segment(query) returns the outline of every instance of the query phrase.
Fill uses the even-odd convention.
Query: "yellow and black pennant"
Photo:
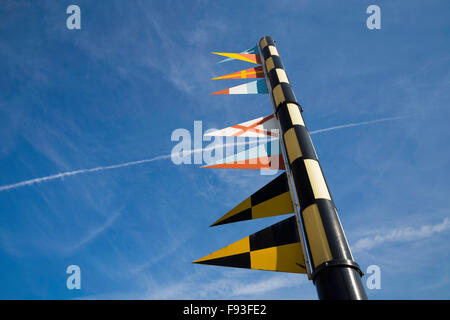
[[[261,270],[298,273],[306,273],[302,247],[300,243],[296,218],[297,217],[293,216],[251,235],[215,252],[193,262],[195,263],[222,266],[253,269]]]
[[[243,201],[238,205],[210,226],[213,226],[240,221],[255,219],[286,214],[294,213],[294,209],[292,203],[286,174],[284,171],[283,173],[259,190]]]

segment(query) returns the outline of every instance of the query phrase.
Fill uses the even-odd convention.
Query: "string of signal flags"
[[[226,58],[219,62],[241,60],[258,66],[214,78],[214,80],[227,79],[258,79],[250,82],[212,93],[212,95],[251,94],[269,94],[273,113],[261,117],[209,133],[212,136],[270,137],[268,141],[244,152],[226,157],[204,167],[207,168],[248,169],[263,169],[282,170],[281,174],[262,188],[246,198],[222,217],[211,225],[214,226],[280,215],[290,215],[289,217],[197,260],[193,263],[201,264],[303,274],[314,283],[319,299],[332,299],[363,300],[368,299],[361,281],[363,274],[359,266],[354,260],[349,246],[332,197],[303,117],[303,110],[297,100],[283,64],[274,40],[269,36],[265,36],[252,48],[239,53],[212,52]]]

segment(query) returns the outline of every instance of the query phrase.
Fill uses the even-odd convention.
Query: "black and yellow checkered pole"
[[[281,131],[280,137],[286,157],[287,173],[291,180],[291,185],[299,207],[297,211],[300,219],[303,236],[306,259],[309,263],[309,274],[315,285],[320,299],[368,299],[361,281],[362,273],[358,265],[354,260],[347,241],[334,204],[331,196],[308,131],[302,116],[302,109],[297,101],[272,37],[267,36],[260,39],[259,46],[261,60],[264,67],[268,89],[271,94],[273,108]]]

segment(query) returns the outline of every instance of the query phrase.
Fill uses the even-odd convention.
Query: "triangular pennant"
[[[194,263],[233,267],[273,271],[297,273],[306,273],[303,253],[299,238],[296,216],[291,217],[262,230],[213,253],[195,261]]]
[[[251,120],[235,125],[219,130],[215,131],[205,134],[205,136],[228,136],[251,137],[263,137],[267,136],[274,137],[279,137],[279,132],[277,124],[273,114],[265,117],[261,117]]]
[[[211,52],[214,54],[224,56],[233,59],[240,60],[248,62],[257,64],[261,64],[261,60],[259,54],[241,53],[227,53]]]
[[[266,143],[260,143],[256,146],[246,150],[244,150],[236,154],[231,155],[202,167],[203,168],[215,168],[238,169],[260,169],[281,170],[285,170],[284,161],[281,153],[280,144],[278,139],[268,140]]]
[[[268,93],[267,87],[265,79],[261,79],[240,85],[232,87],[227,89],[212,93],[209,95],[218,95],[239,94],[257,94]]]
[[[223,76],[212,78],[212,80],[227,79],[240,79],[261,78],[265,78],[264,71],[261,65],[257,67],[247,69],[229,74]]]
[[[289,187],[286,173],[284,172],[276,178],[259,190],[243,201],[238,205],[214,223],[212,226],[247,220],[294,213],[294,210],[289,190]]]
[[[243,54],[257,54],[258,52],[258,48],[256,45],[255,47],[248,49],[240,53]],[[224,59],[218,62],[218,63],[222,63],[230,61],[235,60],[234,58],[228,58]]]

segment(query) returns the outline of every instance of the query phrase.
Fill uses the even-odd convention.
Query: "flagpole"
[[[315,285],[319,299],[336,299],[359,300],[367,299],[361,278],[363,274],[359,266],[354,260],[327,184],[302,115],[302,109],[297,101],[283,65],[274,41],[269,35],[261,39],[258,46],[268,88],[271,98],[274,114],[278,121],[284,158],[292,192],[297,199],[292,201],[300,207],[297,213],[299,224],[299,232],[308,268],[308,275]]]

